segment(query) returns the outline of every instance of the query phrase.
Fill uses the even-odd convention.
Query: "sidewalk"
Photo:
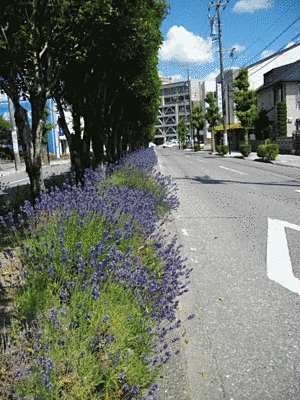
[[[26,169],[25,165],[23,162],[21,165],[21,169],[20,171],[16,171],[15,168],[15,163],[13,162],[0,162],[0,177],[2,176],[6,176],[11,174],[18,173],[21,171],[25,171]],[[61,164],[71,163],[69,159],[65,160],[61,160],[57,159],[59,160],[52,160],[49,165],[42,166],[45,167],[49,167]]]
[[[257,156],[257,152],[251,152],[249,156],[247,157],[243,157],[241,153],[236,151],[232,151],[229,155],[229,153],[225,155],[220,155],[217,153],[212,153],[211,150],[211,146],[209,145],[205,145],[203,150],[199,151],[200,152],[195,152],[191,149],[187,149],[186,151],[191,154],[200,154],[204,152],[207,154],[212,154],[220,157],[233,158],[242,158],[246,160],[259,161],[263,162],[261,158]],[[268,163],[280,165],[286,165],[298,167],[300,168],[300,156],[296,155],[284,154],[279,154],[276,159],[275,161],[265,161]]]

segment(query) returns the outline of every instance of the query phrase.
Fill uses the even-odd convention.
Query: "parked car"
[[[169,141],[165,143],[164,142],[162,146],[163,148],[168,147],[174,147],[179,146],[179,142],[177,141]]]
[[[156,147],[156,144],[152,142],[149,142],[149,145],[147,146],[152,147]]]

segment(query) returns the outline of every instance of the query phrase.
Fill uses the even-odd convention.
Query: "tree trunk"
[[[28,120],[27,110],[22,107],[19,102],[19,99],[15,97],[13,100],[15,108],[15,118],[21,140],[26,168],[29,177],[32,200],[34,201],[41,191],[45,189],[42,170],[42,139],[44,120],[44,107],[46,103],[46,99],[37,99],[31,100],[32,112],[32,127],[31,129]]]
[[[248,133],[248,129],[245,129],[244,138],[245,144],[248,144],[249,142]]]
[[[215,133],[214,129],[212,129],[211,134],[211,148],[213,153],[216,151],[215,146]]]

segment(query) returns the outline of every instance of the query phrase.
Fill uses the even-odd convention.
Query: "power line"
[[[270,61],[268,63],[264,64],[259,68],[252,72],[249,76],[250,76],[259,71],[266,66],[275,60],[282,54],[281,51],[284,50],[285,46],[285,45],[283,46],[279,49],[277,53],[279,53],[273,57],[271,57]],[[290,40],[292,41],[296,39],[300,36],[300,33],[298,34],[293,38]]]
[[[249,63],[251,63],[252,59],[253,60],[265,50],[272,44],[281,36],[293,25],[300,19],[300,16],[298,16],[294,22],[293,22],[281,33],[270,43],[265,47],[248,62]]]

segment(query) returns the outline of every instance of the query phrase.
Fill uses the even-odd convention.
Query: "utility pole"
[[[14,156],[15,164],[15,170],[17,171],[21,170],[21,166],[19,152],[17,133],[14,115],[14,110],[12,101],[7,95],[8,99],[9,111],[10,116],[11,132],[13,147]]]
[[[214,2],[209,3],[209,11],[211,7],[216,7],[217,12],[218,26],[218,34],[215,33],[215,15],[208,15],[211,23],[211,36],[218,36],[219,45],[220,59],[221,84],[222,100],[222,109],[223,129],[224,127],[223,134],[223,144],[228,145],[227,125],[226,102],[225,87],[223,53],[222,36],[221,13],[221,7],[225,8],[229,1],[222,1],[221,0]]]

